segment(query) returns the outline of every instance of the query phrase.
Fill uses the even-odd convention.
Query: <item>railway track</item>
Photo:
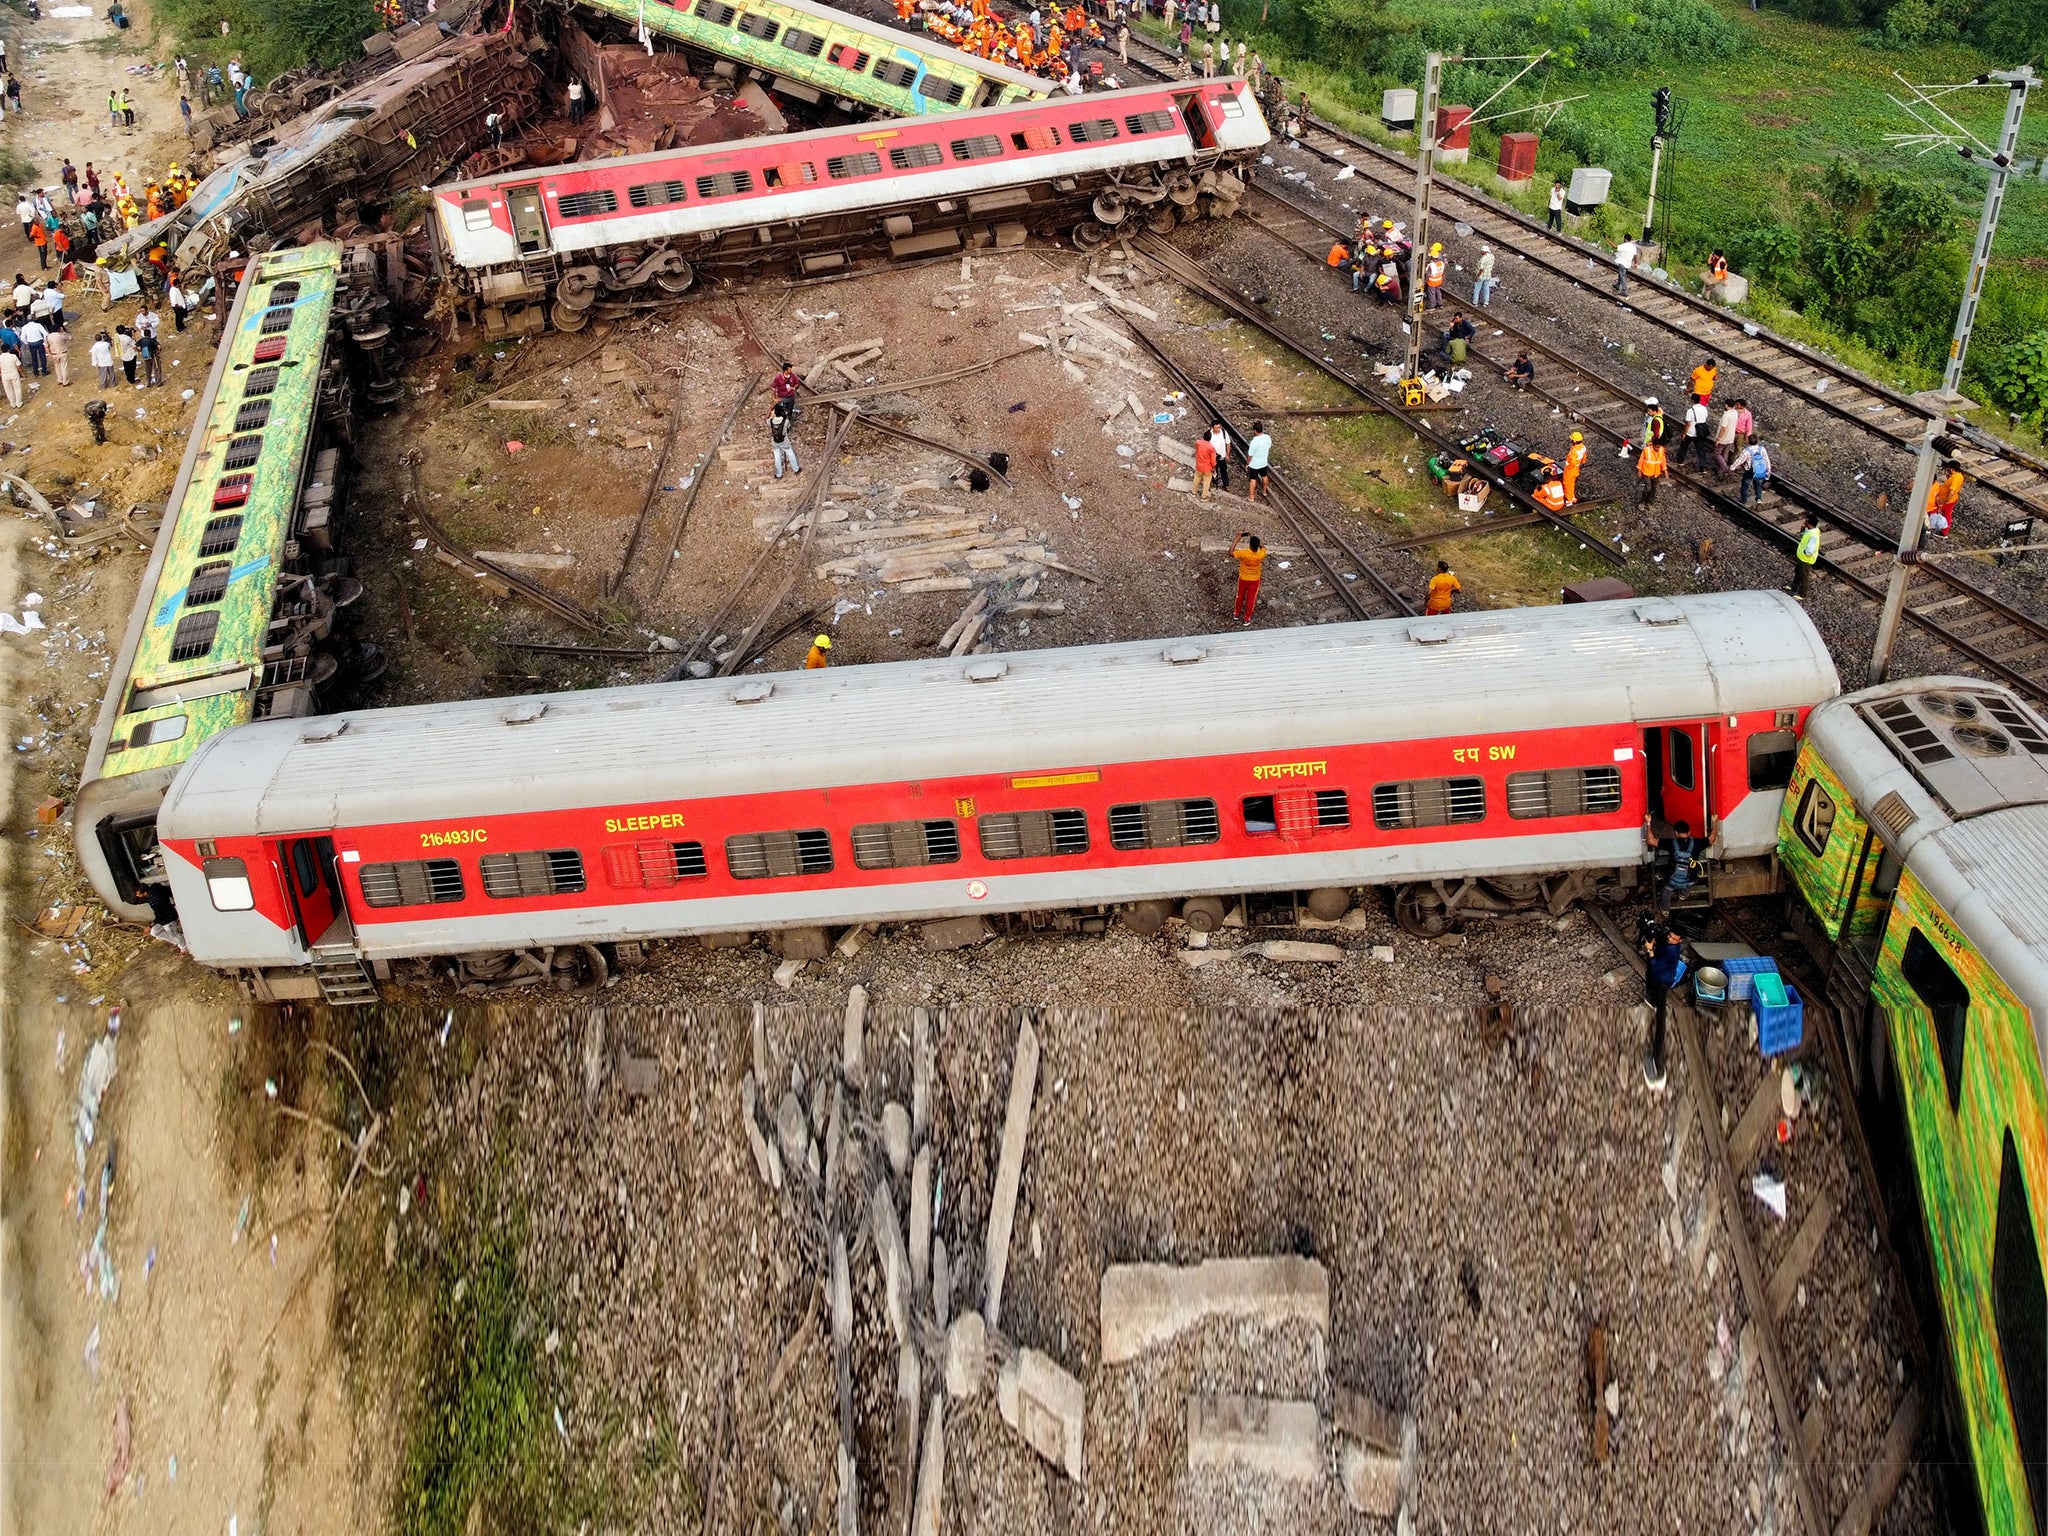
[[[1372,565],[1345,534],[1275,470],[1268,482],[1272,503],[1336,597],[1355,619],[1368,620],[1412,615],[1417,611],[1413,603]],[[1150,337],[1132,325],[1130,332],[1143,348],[1212,421],[1222,421],[1241,450],[1251,436],[1225,414],[1192,377]]]
[[[1752,1081],[1746,1105],[1724,1104],[1701,1035],[1702,1012],[1674,995],[1669,1006],[1669,1039],[1681,1059],[1691,1106],[1691,1130],[1700,1137],[1708,1170],[1709,1202],[1718,1201],[1748,1312],[1738,1359],[1754,1357],[1761,1366],[1791,1477],[1794,1504],[1806,1536],[1865,1536],[1879,1525],[1909,1466],[1928,1419],[1929,1402],[1920,1383],[1932,1379],[1920,1323],[1888,1242],[1883,1247],[1888,1292],[1899,1299],[1914,1378],[1889,1405],[1880,1442],[1863,1456],[1847,1456],[1831,1434],[1826,1395],[1802,1388],[1806,1372],[1795,1373],[1783,1333],[1800,1316],[1796,1304],[1810,1280],[1816,1280],[1830,1228],[1838,1225],[1835,1201],[1823,1190],[1808,1200],[1788,1243],[1752,1228],[1761,1200],[1745,1197],[1768,1154],[1780,1110],[1779,1072],[1767,1061]],[[1854,1112],[1847,1115],[1844,1153],[1880,1226],[1886,1207]],[[1815,1476],[1814,1463],[1827,1457],[1862,1469],[1829,1523],[1825,1501],[1830,1481]],[[1640,977],[1646,962],[1608,915],[1589,902],[1584,908],[1589,920]],[[1834,1021],[1825,1003],[1808,1001],[1807,1029],[1832,1047]],[[1838,1052],[1824,1050],[1827,1071],[1840,1083],[1848,1080]],[[1780,1255],[1767,1273],[1762,1260],[1768,1244]]]
[[[2048,703],[2048,625],[2019,611],[1952,570],[1922,562],[1911,567],[1905,612],[1910,623],[1972,664],[2037,699]],[[1789,551],[1796,542],[1804,514],[1814,512],[1824,520],[1822,568],[1861,598],[1881,604],[1892,563],[1892,536],[1799,475],[1774,471],[1769,502],[1748,507],[1722,489],[1709,472],[1673,467],[1670,478],[1704,496],[1725,518]],[[1606,377],[1582,359],[1565,354],[1487,310],[1488,324],[1547,362],[1533,391],[1584,429],[1616,446],[1640,437],[1643,405],[1631,384]],[[1349,233],[1317,212],[1261,187],[1248,203],[1248,221],[1322,273],[1324,241]],[[1474,362],[1504,370],[1507,361],[1476,340],[1470,345]]]
[[[1434,180],[1433,209],[1438,216],[1464,224],[1478,237],[1579,288],[1606,295],[1617,309],[1632,314],[1699,349],[1734,363],[1761,382],[1812,411],[1826,414],[1875,436],[1896,452],[1916,454],[1929,412],[1909,395],[1873,380],[1792,339],[1777,335],[1710,300],[1644,274],[1633,277],[1627,297],[1611,294],[1612,258],[1595,245],[1547,228],[1543,223],[1486,197],[1462,181],[1440,174]],[[1959,420],[1946,419],[1953,456],[1973,482],[2027,516],[2048,517],[2048,465]],[[1346,168],[1385,195],[1388,209],[1407,209],[1414,195],[1415,162],[1373,141],[1311,118],[1294,144],[1327,164]],[[1172,77],[1175,55],[1133,33],[1133,59],[1156,74]]]

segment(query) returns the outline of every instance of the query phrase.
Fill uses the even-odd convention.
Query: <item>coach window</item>
[[[586,880],[581,854],[573,849],[485,854],[478,862],[486,896],[501,899],[581,892],[586,889]]]
[[[701,199],[714,199],[753,191],[753,179],[751,171],[737,170],[698,176],[695,182],[697,195]]]
[[[1780,790],[1789,786],[1796,758],[1798,742],[1797,733],[1789,730],[1772,730],[1752,734],[1747,740],[1748,784],[1752,791]]]
[[[2036,1530],[2048,1530],[2048,1467],[2042,1456],[2048,1445],[2048,1303],[2024,1172],[2011,1129],[2004,1134],[1991,1281],[1994,1323],[2002,1355],[2016,1438],[2023,1460]]]
[[[829,835],[822,829],[797,830],[728,836],[725,845],[729,873],[736,879],[807,876],[832,872],[834,865]]]
[[[949,818],[855,825],[851,832],[856,866],[862,869],[880,869],[954,863],[960,860],[959,826]]]
[[[947,105],[958,105],[966,94],[966,88],[962,83],[927,74],[917,85],[918,94]]]
[[[684,202],[686,198],[684,184],[677,179],[636,185],[628,188],[628,202],[635,209],[670,205]]]
[[[665,842],[647,841],[639,843],[612,845],[603,849],[607,880],[612,886],[620,888],[666,888],[686,880],[703,879],[708,874],[703,845],[696,841]]]
[[[1086,814],[1078,808],[988,814],[978,818],[977,827],[982,855],[991,860],[1085,855],[1090,845]]]
[[[196,567],[188,581],[184,603],[187,609],[221,601],[227,589],[232,569],[230,562],[223,560],[209,562]]]
[[[455,859],[433,859],[370,864],[363,865],[358,878],[364,902],[373,909],[462,902],[466,894],[460,864]]]
[[[1174,120],[1171,113],[1161,110],[1153,110],[1125,116],[1124,122],[1127,132],[1134,136],[1169,131],[1174,127]]]
[[[993,135],[977,135],[951,142],[951,150],[954,158],[960,162],[999,157],[1004,153],[1000,137]]]
[[[480,199],[464,199],[460,205],[464,229],[473,232],[490,230],[493,222],[490,202]]]
[[[767,167],[764,172],[765,185],[771,188],[793,187],[816,182],[818,178],[815,166],[812,162],[801,161]]]
[[[1824,856],[1830,839],[1835,812],[1834,802],[1817,778],[1809,780],[1797,806],[1794,818],[1794,831],[1804,846],[1817,858]]]
[[[942,160],[942,152],[935,143],[919,143],[892,148],[889,152],[892,165],[898,172],[939,165]]]
[[[851,44],[842,43],[832,45],[828,50],[826,56],[828,62],[855,71],[865,70],[870,61],[870,55],[859,51]]]
[[[1251,835],[1283,835],[1290,838],[1310,836],[1318,832],[1349,828],[1350,818],[1347,793],[1342,790],[1319,790],[1297,789],[1243,798],[1242,806],[1246,832]]]
[[[1695,787],[1696,747],[1692,733],[1674,727],[1670,731],[1669,769],[1672,783],[1680,789],[1690,790]]]
[[[1506,785],[1508,814],[1516,820],[1613,813],[1619,810],[1622,801],[1620,773],[1617,767],[1604,765],[1587,768],[1563,769],[1510,774]]]
[[[900,88],[908,88],[917,77],[917,71],[912,67],[886,58],[875,63],[871,71],[872,75],[886,84]]]
[[[1375,825],[1386,830],[1420,828],[1481,822],[1486,814],[1484,782],[1474,776],[1389,783],[1375,786],[1372,797]]]
[[[779,30],[779,23],[761,15],[749,13],[742,16],[737,25],[739,31],[765,42],[774,42]]]
[[[708,24],[723,27],[729,27],[737,13],[736,8],[716,0],[699,0],[691,12],[694,16]]]
[[[220,618],[218,609],[208,607],[185,613],[180,617],[173,635],[169,655],[169,661],[180,662],[200,659],[209,655],[216,638]]]
[[[1112,847],[1123,850],[1174,847],[1217,843],[1220,836],[1220,821],[1214,799],[1173,799],[1111,806],[1108,814]]]
[[[1930,1012],[1952,1111],[1959,1106],[1963,1071],[1970,995],[1968,988],[1933,944],[1915,926],[1908,935],[1902,958],[1901,974]]]
[[[617,212],[618,203],[616,191],[607,188],[563,194],[557,199],[557,213],[565,218],[587,217]]]
[[[1013,146],[1020,151],[1056,149],[1061,145],[1060,129],[1053,125],[1041,125],[1027,128],[1020,132],[1013,132],[1011,138]]]
[[[783,34],[781,47],[811,57],[817,57],[823,53],[826,39],[822,36],[792,28]]]
[[[254,906],[253,892],[245,861],[240,858],[210,858],[203,861],[202,868],[214,909],[224,912],[251,910]]]
[[[882,169],[878,154],[863,151],[843,156],[829,157],[826,163],[828,176],[834,179],[847,179],[878,174]]]

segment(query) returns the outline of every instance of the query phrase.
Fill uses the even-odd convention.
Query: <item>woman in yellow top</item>
[[[1697,403],[1707,404],[1717,380],[1717,367],[1713,358],[1709,357],[1691,371],[1690,382],[1691,391]]]
[[[1454,596],[1463,589],[1461,584],[1445,561],[1439,560],[1435,574],[1429,580],[1424,612],[1428,615],[1446,614],[1452,610]]]
[[[1248,625],[1253,618],[1263,566],[1268,554],[1259,537],[1248,532],[1242,532],[1230,551],[1238,566],[1239,576],[1233,616]]]

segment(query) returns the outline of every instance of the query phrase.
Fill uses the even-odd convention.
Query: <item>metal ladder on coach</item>
[[[355,949],[352,932],[344,932],[340,938],[333,937],[329,935],[309,948],[310,968],[319,986],[323,1001],[332,1006],[360,1006],[376,1002],[379,995],[374,981]]]

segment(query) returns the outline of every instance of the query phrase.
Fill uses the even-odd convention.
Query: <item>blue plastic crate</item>
[[[1761,972],[1775,973],[1777,969],[1775,959],[1763,956],[1745,956],[1716,962],[1729,978],[1727,995],[1730,1002],[1745,1002],[1752,998],[1754,975]]]
[[[1757,1019],[1759,1051],[1766,1056],[1777,1056],[1798,1048],[1803,1040],[1803,1005],[1796,987],[1788,981],[1782,984],[1786,1001],[1780,1006],[1766,1004],[1760,999],[1753,999],[1753,1010]]]

